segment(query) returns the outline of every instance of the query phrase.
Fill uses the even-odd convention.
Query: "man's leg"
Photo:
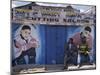
[[[16,60],[17,59],[13,59],[12,62],[12,66],[16,66],[17,65]]]
[[[94,52],[91,52],[89,55],[90,64],[93,65],[93,59],[94,61],[93,57],[93,54],[90,54]]]
[[[64,69],[68,69],[68,64],[67,59],[67,55],[65,55],[64,60]]]
[[[17,62],[18,65],[26,64],[24,57],[25,56],[21,56],[17,58],[15,62]]]
[[[28,55],[25,55],[24,58],[27,65],[29,62]]]
[[[82,64],[85,65],[90,63],[89,55],[87,54],[82,54]]]
[[[89,54],[87,54],[86,57],[86,63],[89,64],[91,63],[90,60]]]
[[[74,55],[72,59],[74,65],[77,66],[77,63],[78,55]]]
[[[82,54],[80,52],[78,55],[77,61],[78,59],[78,67],[79,69],[82,65]]]
[[[29,64],[35,64],[35,56],[29,56]]]
[[[35,64],[35,60],[36,56],[35,48],[30,48],[32,49],[29,49],[27,53],[29,60],[29,64]]]
[[[80,60],[81,58],[79,53],[78,52],[77,63],[78,64],[80,64]]]

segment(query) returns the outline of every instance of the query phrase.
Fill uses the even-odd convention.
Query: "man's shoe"
[[[78,67],[79,68],[83,65],[79,64]]]
[[[68,66],[64,66],[63,70],[69,69],[68,68]]]

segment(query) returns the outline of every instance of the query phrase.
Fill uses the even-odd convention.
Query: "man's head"
[[[69,43],[73,44],[73,38],[69,38]]]
[[[84,37],[81,39],[81,43],[85,44],[86,42],[86,37]]]
[[[90,34],[91,32],[91,28],[88,26],[86,26],[83,31],[84,32],[80,32],[83,34],[80,36],[84,37],[83,36],[87,38]]]
[[[27,40],[31,33],[31,29],[30,26],[26,25],[24,25],[21,30],[21,34],[24,39]]]

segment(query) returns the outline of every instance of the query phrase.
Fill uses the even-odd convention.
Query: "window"
[[[47,21],[49,21],[49,19],[47,17]]]
[[[68,22],[71,22],[71,19],[68,19]]]
[[[66,19],[63,19],[64,22],[66,22]]]
[[[37,12],[33,12],[33,15],[37,15],[38,13]]]
[[[29,6],[30,11],[32,8],[32,6]]]
[[[37,19],[32,17],[32,20],[36,20]]]
[[[53,22],[55,20],[51,18],[50,17],[50,22]]]
[[[42,18],[38,17],[38,21],[40,21],[40,19]]]
[[[59,19],[57,18],[54,20],[57,22],[59,22]]]
[[[43,18],[43,21],[47,20],[45,19],[47,18]]]

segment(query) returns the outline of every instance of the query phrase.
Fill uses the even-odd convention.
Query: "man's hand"
[[[39,47],[38,41],[34,40],[36,39],[31,39],[29,44],[30,44],[31,47],[35,47],[35,48]]]
[[[90,54],[90,52],[88,51],[85,52],[88,54]]]

